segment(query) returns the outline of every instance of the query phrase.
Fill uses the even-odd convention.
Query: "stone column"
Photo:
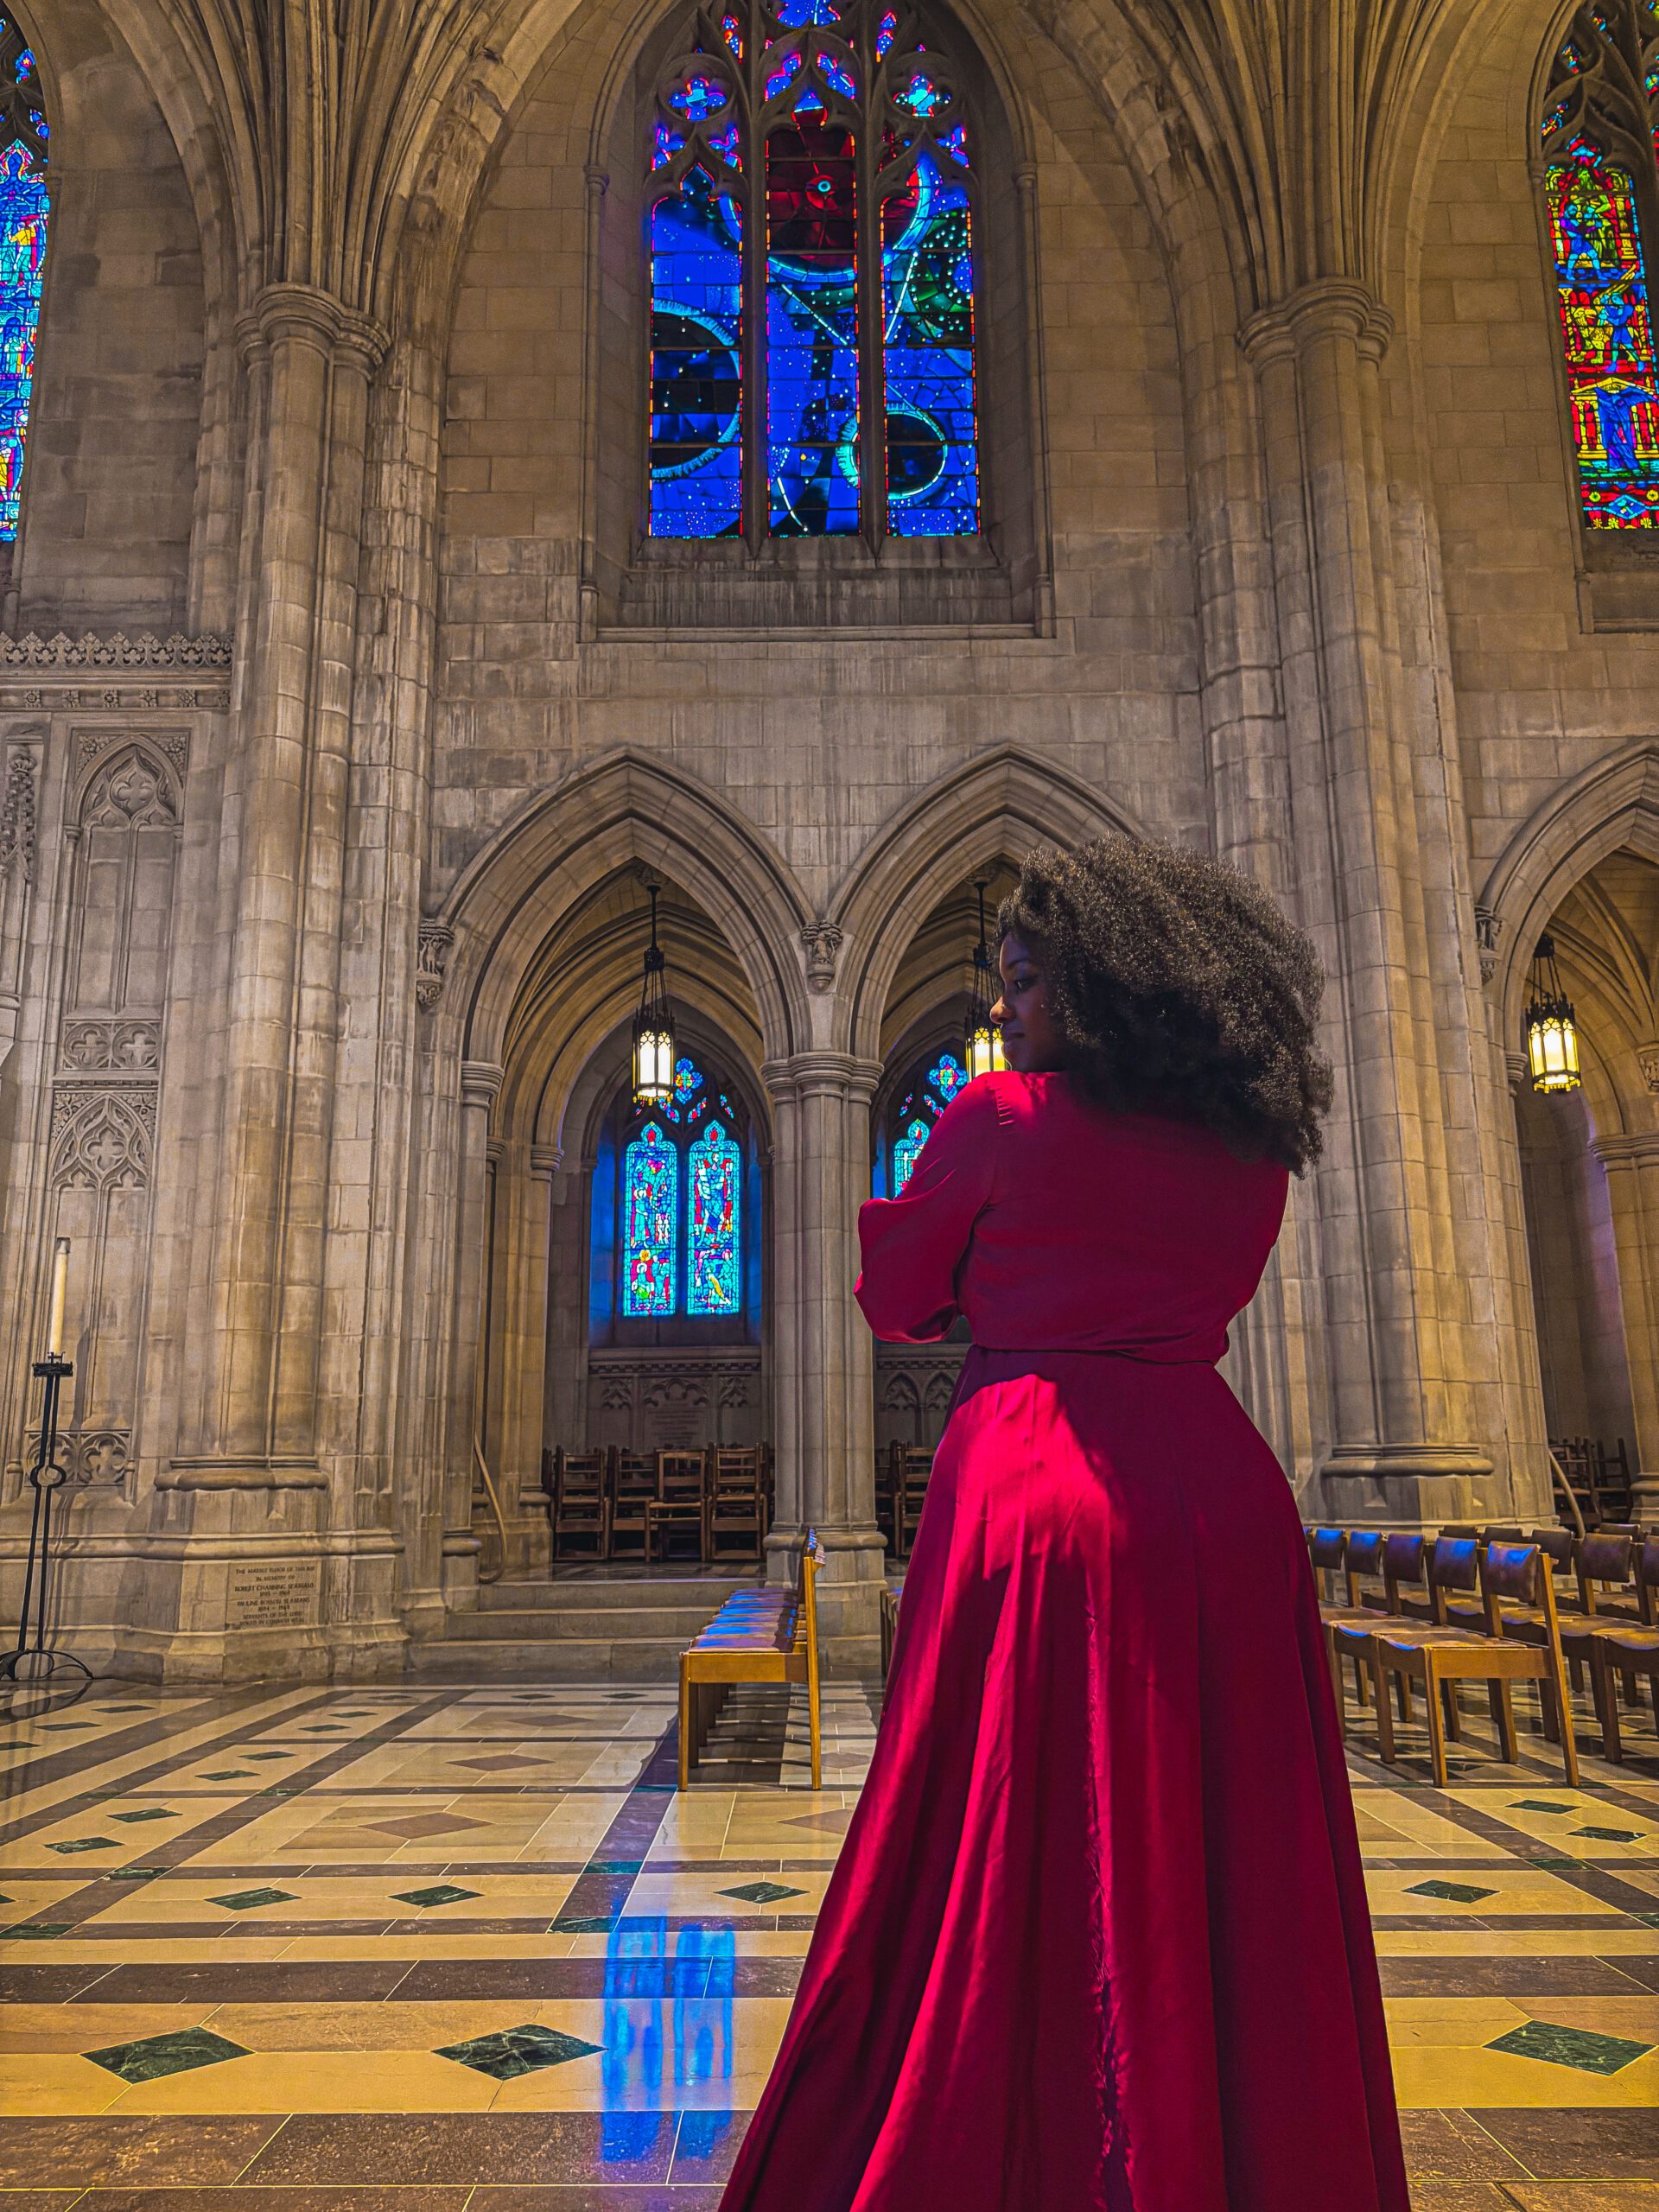
[[[227,784],[234,909],[222,1052],[221,1159],[199,1433],[172,1461],[177,1488],[251,1470],[263,1482],[289,1469],[314,1471],[324,1203],[331,1120],[340,909],[368,380],[382,345],[375,328],[329,296],[303,286],[279,283],[262,293],[241,332],[263,397],[246,568],[254,624]]]
[[[545,1568],[549,1560],[550,1535],[541,1471],[547,1384],[550,1226],[554,1179],[562,1160],[558,1147],[510,1147],[497,1175],[497,1234],[494,1250],[496,1290],[490,1351],[493,1414],[488,1456],[506,1528],[505,1572],[512,1576]]]
[[[1617,1250],[1621,1312],[1634,1417],[1633,1516],[1643,1529],[1659,1529],[1659,1363],[1656,1363],[1656,1329],[1659,1327],[1659,1131],[1599,1137],[1592,1147],[1605,1168]]]
[[[454,1358],[444,1491],[443,1575],[446,1600],[453,1609],[476,1604],[479,1541],[472,1532],[473,1453],[479,1414],[488,1223],[491,1113],[505,1077],[503,1068],[491,1062],[462,1062],[454,1303]]]
[[[784,1579],[809,1527],[817,1531],[828,1556],[820,1586],[823,1646],[830,1662],[845,1669],[870,1667],[879,1630],[879,1595],[884,1579],[884,1539],[875,1522],[873,1339],[852,1296],[858,1268],[856,1210],[870,1192],[869,1109],[881,1073],[880,1064],[832,1051],[812,1051],[766,1064],[762,1071],[774,1109],[773,1211],[774,1431],[778,1459],[777,1522],[767,1540],[769,1574]]]
[[[1442,1084],[1455,1085],[1459,1121],[1476,1112],[1459,1065],[1472,1057],[1441,1046],[1453,994],[1440,990],[1425,918],[1419,851],[1425,832],[1417,808],[1389,524],[1379,367],[1391,328],[1387,313],[1357,284],[1322,280],[1247,324],[1242,341],[1260,379],[1289,762],[1299,912],[1318,941],[1329,974],[1323,1039],[1338,1070],[1338,1097],[1314,1191],[1315,1276],[1323,1297],[1328,1400],[1321,1474],[1328,1510],[1407,1523],[1517,1510],[1509,1480],[1497,1480],[1489,1440],[1503,1431],[1506,1394],[1495,1350],[1483,1340],[1469,1287],[1487,1262],[1488,1198],[1479,1170],[1450,1156]]]

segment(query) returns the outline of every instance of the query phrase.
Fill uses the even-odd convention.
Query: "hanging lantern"
[[[985,925],[983,880],[976,883],[978,902],[979,933],[974,956],[974,978],[965,1044],[967,1071],[969,1079],[1007,1069],[1001,1029],[992,1022],[991,1014],[995,992]]]
[[[665,963],[657,939],[658,887],[649,886],[651,903],[651,940],[645,956],[641,1000],[632,1028],[632,1089],[634,1103],[639,1106],[665,1106],[672,1097],[676,1058],[675,1030],[664,982]]]
[[[1547,934],[1539,938],[1529,976],[1526,1017],[1528,1058],[1533,1090],[1541,1093],[1565,1092],[1580,1087],[1580,1056],[1573,1006],[1564,992],[1555,958],[1553,939]]]

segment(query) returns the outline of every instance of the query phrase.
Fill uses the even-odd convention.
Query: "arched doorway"
[[[1582,1079],[1580,1088],[1537,1091],[1518,1052],[1515,1065],[1522,1181],[1548,1435],[1587,1510],[1610,1520],[1630,1516],[1636,1484],[1659,1447],[1659,1398],[1653,1371],[1651,1332],[1659,1261],[1659,865],[1627,847],[1599,859],[1550,912],[1546,932],[1574,1014]]]

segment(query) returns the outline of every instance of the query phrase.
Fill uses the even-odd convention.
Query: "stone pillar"
[[[493,1063],[466,1061],[461,1065],[461,1109],[458,1171],[457,1250],[454,1274],[454,1357],[443,1505],[443,1573],[446,1600],[453,1609],[476,1604],[479,1541],[472,1532],[474,1436],[478,1427],[489,1227],[491,1113],[505,1077],[502,1068]]]
[[[223,1046],[222,1147],[199,1433],[172,1461],[178,1488],[251,1469],[264,1481],[290,1468],[314,1473],[324,1208],[331,1122],[340,909],[368,380],[382,344],[373,327],[323,292],[283,283],[264,291],[241,333],[262,399],[246,568],[254,624],[226,797],[233,829],[234,911]]]
[[[1659,1529],[1659,1362],[1655,1361],[1656,1330],[1659,1328],[1659,1131],[1599,1137],[1592,1147],[1605,1166],[1618,1255],[1618,1287],[1634,1417],[1633,1516],[1643,1529]]]
[[[869,1109],[881,1072],[880,1064],[832,1051],[811,1051],[766,1064],[762,1071],[773,1107],[773,1380],[778,1494],[776,1523],[767,1540],[768,1573],[785,1578],[807,1529],[817,1529],[828,1557],[819,1585],[825,1655],[841,1669],[869,1669],[875,1656],[885,1551],[874,1510],[873,1339],[852,1295],[858,1269],[856,1214],[870,1191]]]
[[[1509,1479],[1497,1479],[1490,1441],[1504,1430],[1505,1383],[1469,1289],[1488,1263],[1489,1198],[1478,1166],[1451,1157],[1441,1084],[1456,1085],[1459,1119],[1476,1120],[1465,1073],[1473,1052],[1442,1046],[1447,1020],[1468,1024],[1468,1004],[1440,989],[1424,912],[1409,715],[1401,661],[1378,372],[1391,327],[1387,313],[1357,284],[1321,280],[1247,324],[1241,340],[1260,380],[1283,682],[1300,916],[1319,943],[1328,972],[1323,1040],[1337,1067],[1338,1090],[1310,1224],[1323,1299],[1328,1394],[1321,1475],[1328,1511],[1408,1524],[1518,1510]]]
[[[540,1468],[546,1403],[551,1214],[554,1181],[562,1158],[558,1147],[511,1147],[498,1170],[496,1193],[495,1285],[490,1351],[492,1420],[488,1456],[506,1528],[505,1573],[512,1576],[543,1570],[549,1562],[550,1532]]]

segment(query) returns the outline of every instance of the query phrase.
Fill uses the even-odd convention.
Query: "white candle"
[[[61,1356],[70,1240],[60,1237],[55,1242],[48,1324],[47,1352],[49,1358]]]

